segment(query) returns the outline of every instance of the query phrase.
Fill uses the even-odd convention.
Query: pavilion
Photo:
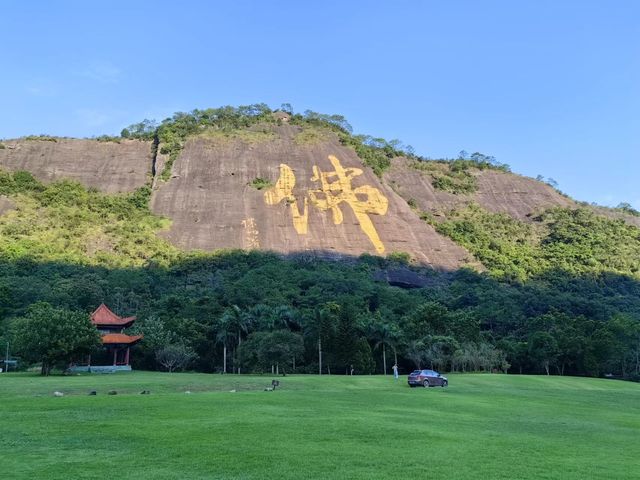
[[[69,369],[74,372],[100,372],[131,371],[130,358],[130,349],[142,339],[142,335],[135,335],[131,336],[124,333],[124,330],[132,326],[137,317],[121,317],[112,312],[103,302],[91,315],[91,321],[102,335],[102,342],[104,349],[93,357],[89,356],[86,365],[75,365]]]

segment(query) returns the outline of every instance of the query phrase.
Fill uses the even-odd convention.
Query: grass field
[[[291,479],[314,478],[341,479],[432,479],[449,478],[472,479],[628,479],[640,477],[640,384],[584,378],[490,375],[450,375],[450,388],[409,389],[403,379],[395,383],[392,377],[289,376],[281,378],[282,388],[273,392],[262,391],[272,377],[134,372],[105,375],[42,378],[28,374],[0,374],[0,478],[5,479],[247,479]],[[51,396],[56,389],[66,394],[61,399]],[[119,391],[117,396],[105,395],[111,388]],[[151,395],[139,395],[143,389],[151,390]],[[97,396],[86,395],[95,388]]]

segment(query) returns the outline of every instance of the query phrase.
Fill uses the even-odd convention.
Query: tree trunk
[[[238,341],[238,347],[240,347],[242,339],[241,340],[241,335],[239,332]],[[241,374],[239,363],[238,362],[237,373],[240,374]]]
[[[237,353],[237,346],[231,353],[232,358],[232,362],[233,366],[232,371],[233,374],[239,373],[238,370]]]
[[[383,354],[383,366],[384,374],[386,377],[387,373],[386,356],[386,354],[385,345],[383,342],[382,346]]]
[[[280,364],[276,363],[276,376],[280,375],[279,374],[279,365]]]
[[[227,372],[227,351],[226,342],[223,347],[223,374],[226,374]]]
[[[322,344],[320,336],[318,339],[319,363],[319,375],[322,375]]]

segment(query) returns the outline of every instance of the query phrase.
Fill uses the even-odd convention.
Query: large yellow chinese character
[[[309,198],[314,206],[324,211],[332,210],[334,224],[338,225],[343,222],[343,214],[340,208],[340,203],[346,203],[351,207],[362,230],[369,238],[377,252],[381,254],[386,251],[369,216],[370,214],[385,215],[388,208],[388,199],[377,189],[368,185],[361,186],[354,189],[351,184],[353,178],[362,174],[362,169],[356,168],[344,168],[336,156],[330,155],[329,159],[335,170],[330,172],[322,172],[317,166],[313,167],[314,176],[310,179],[315,182],[320,182],[319,188],[308,191]],[[300,213],[297,202],[293,194],[293,188],[295,184],[295,176],[291,168],[285,164],[280,164],[280,177],[274,186],[265,193],[265,202],[270,205],[276,205],[284,199],[290,205],[295,229],[300,234],[306,234],[308,230],[308,202],[305,196],[303,214]]]
[[[285,164],[280,164],[280,176],[274,187],[265,192],[264,198],[266,203],[270,205],[276,205],[284,199],[290,205],[292,213],[294,227],[298,234],[306,234],[308,230],[308,205],[306,197],[304,201],[303,213],[301,214],[298,207],[297,202],[293,194],[293,189],[295,185],[295,176],[291,168]]]
[[[353,178],[362,174],[362,169],[356,168],[343,168],[338,158],[330,154],[329,159],[335,170],[331,172],[321,172],[317,166],[313,167],[314,175],[311,180],[320,182],[320,188],[316,190],[309,190],[309,196],[312,204],[322,210],[332,210],[334,224],[341,224],[343,220],[343,214],[339,205],[344,202],[351,207],[359,223],[362,230],[369,238],[378,253],[382,253],[386,250],[368,214],[385,215],[388,208],[388,199],[377,189],[368,185],[361,186],[353,189],[351,183]]]

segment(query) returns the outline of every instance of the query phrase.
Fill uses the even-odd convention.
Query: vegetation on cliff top
[[[458,157],[454,159],[431,159],[421,158],[411,162],[411,167],[419,171],[424,172],[431,177],[431,182],[434,188],[456,194],[468,194],[477,191],[477,182],[473,172],[491,169],[506,172],[510,172],[510,167],[506,164],[498,162],[494,157],[477,152],[470,155],[466,151],[461,151]]]
[[[283,122],[282,117],[274,114],[283,110],[275,111],[265,104],[256,104],[236,107],[228,106],[194,111],[187,113],[179,112],[157,124],[155,121],[147,120],[134,124],[122,130],[121,134],[123,138],[131,138],[154,140],[159,144],[160,153],[169,156],[159,177],[164,180],[169,179],[172,166],[183,147],[188,137],[210,130],[230,133],[234,131],[246,129],[258,124],[276,125]],[[308,110],[301,114],[292,112],[289,106],[282,105],[287,114],[287,120],[290,124],[311,127],[320,127],[336,134],[342,144],[353,148],[364,163],[372,168],[377,175],[381,175],[390,165],[391,159],[400,156],[416,158],[411,147],[404,147],[398,139],[390,141],[365,135],[354,135],[351,127],[343,116],[322,114]]]
[[[121,131],[122,138],[134,138],[155,141],[161,154],[169,156],[160,175],[161,179],[167,181],[170,177],[172,166],[179,155],[188,137],[211,131],[229,135],[235,132],[246,130],[256,125],[277,125],[284,121],[310,130],[296,137],[295,141],[300,144],[313,142],[324,137],[322,131],[330,132],[336,135],[341,144],[353,148],[364,164],[371,168],[380,177],[391,165],[391,160],[397,157],[404,157],[428,164],[434,162],[449,165],[449,174],[438,173],[434,178],[434,187],[457,193],[468,193],[475,190],[474,178],[469,174],[470,169],[480,169],[493,168],[508,171],[508,166],[495,161],[495,158],[477,152],[469,156],[463,151],[458,159],[451,160],[447,159],[433,160],[416,155],[413,148],[397,140],[392,140],[353,133],[352,127],[343,116],[324,114],[308,110],[302,113],[294,113],[290,105],[284,104],[280,110],[274,110],[264,103],[238,107],[228,106],[188,112],[178,112],[158,124],[151,119],[130,125]],[[115,141],[112,137],[98,138],[104,141]]]

